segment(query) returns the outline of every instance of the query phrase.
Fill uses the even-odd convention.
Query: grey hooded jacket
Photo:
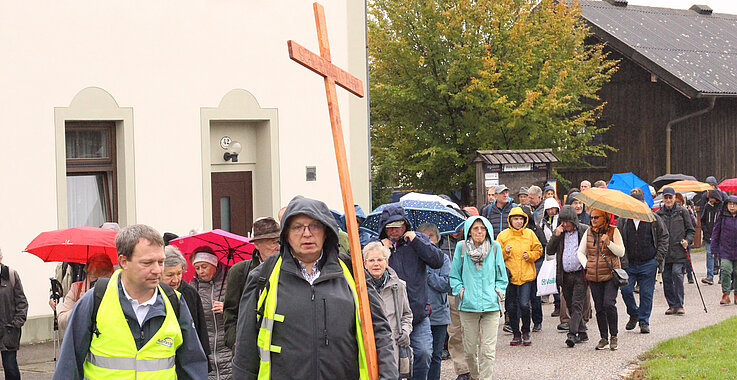
[[[329,209],[323,202],[305,198],[295,198],[288,204],[283,217],[280,253],[272,255],[250,273],[240,303],[233,366],[233,378],[240,380],[249,380],[258,378],[260,358],[256,342],[260,326],[257,322],[258,284],[261,278],[268,280],[268,268],[273,268],[277,259],[282,258],[281,269],[279,274],[276,312],[284,317],[283,322],[276,322],[273,328],[272,345],[281,346],[281,353],[271,352],[271,379],[359,379],[358,348],[356,343],[355,304],[352,292],[338,260],[350,263],[350,259],[344,256],[339,259],[337,226]],[[288,240],[290,219],[300,213],[319,221],[326,227],[322,258],[316,263],[321,275],[311,284],[302,276],[300,265],[292,253]],[[381,308],[379,296],[372,286],[367,286],[377,352],[379,379],[398,379],[398,370],[394,359],[390,326]]]

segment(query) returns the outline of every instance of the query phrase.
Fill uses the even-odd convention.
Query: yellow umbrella
[[[635,219],[648,222],[652,222],[656,220],[655,216],[647,204],[634,198],[629,195],[617,190],[601,188],[590,188],[576,195],[575,198],[581,201],[589,207],[599,209],[612,214],[625,218]]]
[[[659,193],[663,191],[665,187],[671,187],[677,192],[685,192],[690,191],[697,192],[701,191],[714,190],[714,188],[712,185],[698,181],[688,180],[681,180],[667,184],[662,187],[658,190]]]

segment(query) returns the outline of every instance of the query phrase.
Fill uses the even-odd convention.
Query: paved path
[[[651,334],[639,334],[639,327],[632,331],[625,331],[624,326],[628,318],[620,295],[617,301],[619,313],[619,350],[613,352],[608,350],[597,351],[593,348],[599,338],[595,318],[588,323],[590,342],[569,348],[564,344],[566,334],[555,332],[559,319],[549,317],[553,304],[543,304],[544,319],[542,332],[532,334],[533,345],[529,347],[511,347],[508,343],[512,336],[500,330],[495,367],[495,379],[616,379],[637,356],[651,348],[658,342],[672,337],[684,335],[691,331],[710,325],[737,314],[737,305],[720,306],[721,286],[700,284],[709,312],[705,314],[695,284],[686,284],[686,316],[667,316],[663,314],[667,308],[661,284],[656,284],[653,312],[651,319]],[[24,379],[39,380],[51,379],[54,367],[53,344],[49,343],[23,346],[18,357]],[[694,253],[695,266],[698,280],[705,275],[705,255],[702,251]],[[451,361],[443,361],[443,380],[452,380],[456,378]]]
[[[529,347],[512,347],[508,345],[512,335],[499,331],[494,375],[496,379],[617,379],[638,356],[661,341],[673,337],[685,335],[691,331],[716,323],[731,316],[737,315],[737,305],[720,306],[721,286],[716,283],[711,286],[699,283],[709,313],[705,313],[695,284],[685,284],[685,304],[686,316],[667,316],[663,314],[668,307],[663,292],[662,284],[656,283],[653,311],[650,320],[651,334],[639,334],[639,327],[627,332],[624,327],[628,319],[621,295],[617,299],[619,335],[619,349],[615,351],[606,350],[596,351],[594,347],[600,338],[594,316],[588,324],[589,342],[569,348],[565,345],[565,334],[555,331],[560,319],[550,317],[553,307],[552,303],[543,305],[544,320],[542,332],[532,333],[533,346]],[[705,276],[705,251],[694,252],[694,263],[697,281]],[[443,380],[452,380],[456,378],[451,361],[446,359],[443,363]]]

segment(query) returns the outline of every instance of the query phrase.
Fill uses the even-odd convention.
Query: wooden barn
[[[702,181],[711,174],[718,179],[737,177],[737,71],[737,15],[713,13],[708,6],[693,6],[689,10],[660,8],[628,5],[626,0],[589,1],[581,0],[582,17],[590,25],[592,43],[602,41],[606,44],[611,58],[620,60],[619,70],[600,92],[602,99],[607,102],[600,123],[610,128],[601,138],[602,142],[618,149],[606,158],[589,160],[593,167],[576,169],[557,167],[557,171],[575,186],[583,179],[608,181],[612,173],[632,171],[647,182],[664,173],[682,173],[692,175]]]

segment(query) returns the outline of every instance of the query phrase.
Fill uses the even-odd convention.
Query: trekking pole
[[[708,313],[708,311],[704,301],[702,293],[699,286],[699,281],[695,281],[704,309],[705,313]],[[688,247],[686,250],[688,261],[689,259],[689,264],[693,273],[694,273],[694,277],[696,276],[695,272],[694,272],[690,254]]]
[[[54,363],[55,369],[57,362],[57,354],[59,350],[60,346],[59,335],[59,329],[58,318],[56,308],[54,308],[53,313],[53,335],[54,357]],[[63,291],[63,287],[59,281],[52,277],[50,278],[51,286],[51,298],[55,300],[58,308],[59,301],[62,297]]]

